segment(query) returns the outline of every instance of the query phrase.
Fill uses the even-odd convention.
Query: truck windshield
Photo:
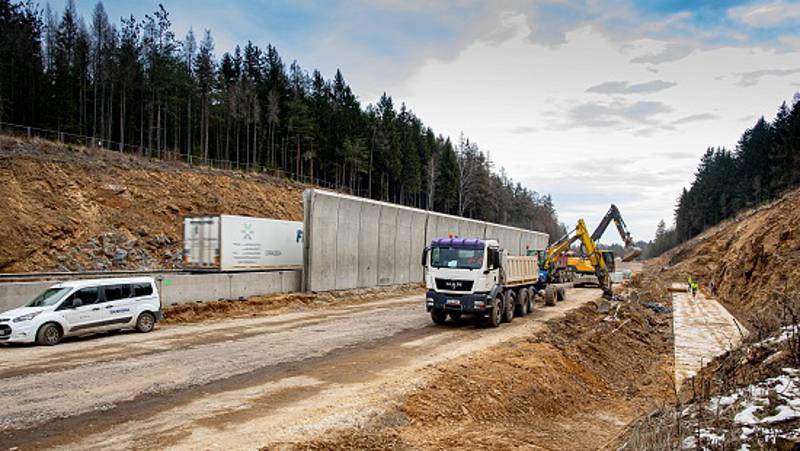
[[[431,251],[431,267],[441,268],[481,269],[483,263],[484,249],[469,249],[446,247],[433,247]]]
[[[50,288],[45,291],[30,301],[24,306],[29,307],[40,307],[51,306],[60,301],[64,294],[70,290],[70,288]]]

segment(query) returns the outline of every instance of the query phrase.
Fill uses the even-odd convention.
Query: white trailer
[[[201,216],[184,218],[184,239],[183,260],[185,269],[193,269],[227,271],[246,271],[284,268],[292,270],[303,266],[303,222],[227,215]]]

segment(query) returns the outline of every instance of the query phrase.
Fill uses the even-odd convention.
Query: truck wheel
[[[63,335],[60,327],[53,323],[48,323],[40,327],[36,335],[36,340],[37,344],[47,346],[52,346],[58,344]]]
[[[514,307],[515,312],[514,312],[516,316],[523,317],[528,314],[528,305],[529,301],[528,298],[529,294],[526,289],[520,289],[518,296],[518,301]]]
[[[434,323],[440,325],[445,323],[447,317],[447,313],[444,310],[440,309],[432,309],[431,312],[431,318]]]
[[[505,301],[503,311],[502,322],[512,323],[514,316],[514,309],[516,302],[516,297],[513,291],[510,290],[505,293]]]
[[[494,328],[498,327],[500,325],[502,318],[500,294],[493,299],[491,304],[492,308],[491,312],[488,318],[486,318],[486,322],[487,326]]]
[[[450,312],[449,315],[450,319],[456,322],[460,320],[462,316],[462,312]]]
[[[528,291],[527,302],[527,309],[529,314],[533,312],[534,310],[534,301],[535,293],[533,289],[530,289],[526,291]]]
[[[548,285],[545,290],[544,297],[544,301],[546,306],[554,306],[556,303],[557,291],[557,287],[552,285]]]
[[[565,292],[565,288],[563,287],[558,287],[557,292],[557,300],[560,301],[564,301],[566,298]]]

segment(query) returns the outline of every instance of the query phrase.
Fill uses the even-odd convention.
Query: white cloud
[[[746,125],[738,120],[745,115],[772,117],[782,101],[791,98],[794,90],[792,77],[779,77],[745,90],[738,85],[739,77],[718,78],[725,74],[742,74],[755,67],[792,68],[800,56],[800,52],[780,52],[759,48],[720,47],[673,53],[684,56],[658,66],[659,78],[676,84],[668,89],[647,93],[646,100],[624,93],[609,93],[600,98],[585,90],[609,80],[652,80],[650,65],[631,60],[644,55],[658,54],[672,45],[669,41],[646,39],[613,40],[594,27],[587,26],[568,33],[560,46],[539,45],[529,39],[530,28],[524,16],[511,21],[515,31],[502,43],[473,42],[449,60],[428,60],[407,80],[389,91],[406,93],[396,101],[404,101],[437,132],[456,137],[461,131],[490,153],[498,168],[503,166],[511,176],[537,191],[552,194],[561,219],[570,224],[582,216],[594,225],[612,202],[619,204],[636,239],[651,239],[659,219],[671,220],[676,196],[692,179],[700,156],[708,146],[734,147]],[[615,87],[623,90],[639,83],[626,82]]]
[[[800,18],[800,3],[795,2],[773,1],[774,2],[759,3],[752,5],[747,5],[733,8],[728,11],[728,15],[734,19],[749,26],[758,27],[772,27],[789,23],[796,23]]]
[[[642,94],[658,92],[675,86],[678,83],[659,80],[654,80],[648,82],[632,84],[627,81],[611,81],[602,83],[588,88],[586,92],[605,94]]]
[[[769,76],[778,77],[782,77],[800,73],[800,68],[796,69],[766,69],[735,74],[739,77],[738,85],[745,87],[748,87],[757,85],[763,77]]]

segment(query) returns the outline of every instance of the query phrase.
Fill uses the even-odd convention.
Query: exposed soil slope
[[[670,251],[655,261],[649,269],[661,273],[658,277],[664,280],[685,281],[688,274],[699,280],[703,289],[708,290],[741,320],[751,328],[768,330],[779,322],[778,318],[784,309],[785,295],[800,289],[800,207],[800,190],[795,190],[772,203],[742,214],[711,229]]]
[[[671,321],[669,315],[655,313],[636,302],[626,303],[609,315],[597,313],[593,304],[589,304],[559,320],[548,322],[545,332],[432,368],[431,382],[403,399],[397,411],[379,418],[361,429],[332,432],[329,438],[290,445],[302,449],[517,449],[592,449],[614,446],[625,425],[672,398],[672,358]]]
[[[235,214],[302,221],[302,185],[266,176],[225,171],[193,168],[184,164],[150,160],[110,151],[67,146],[37,139],[29,140],[0,136],[0,230],[4,231],[0,250],[0,272],[19,272],[51,270],[161,269],[179,267],[181,259],[182,220],[185,215],[219,214]]]

